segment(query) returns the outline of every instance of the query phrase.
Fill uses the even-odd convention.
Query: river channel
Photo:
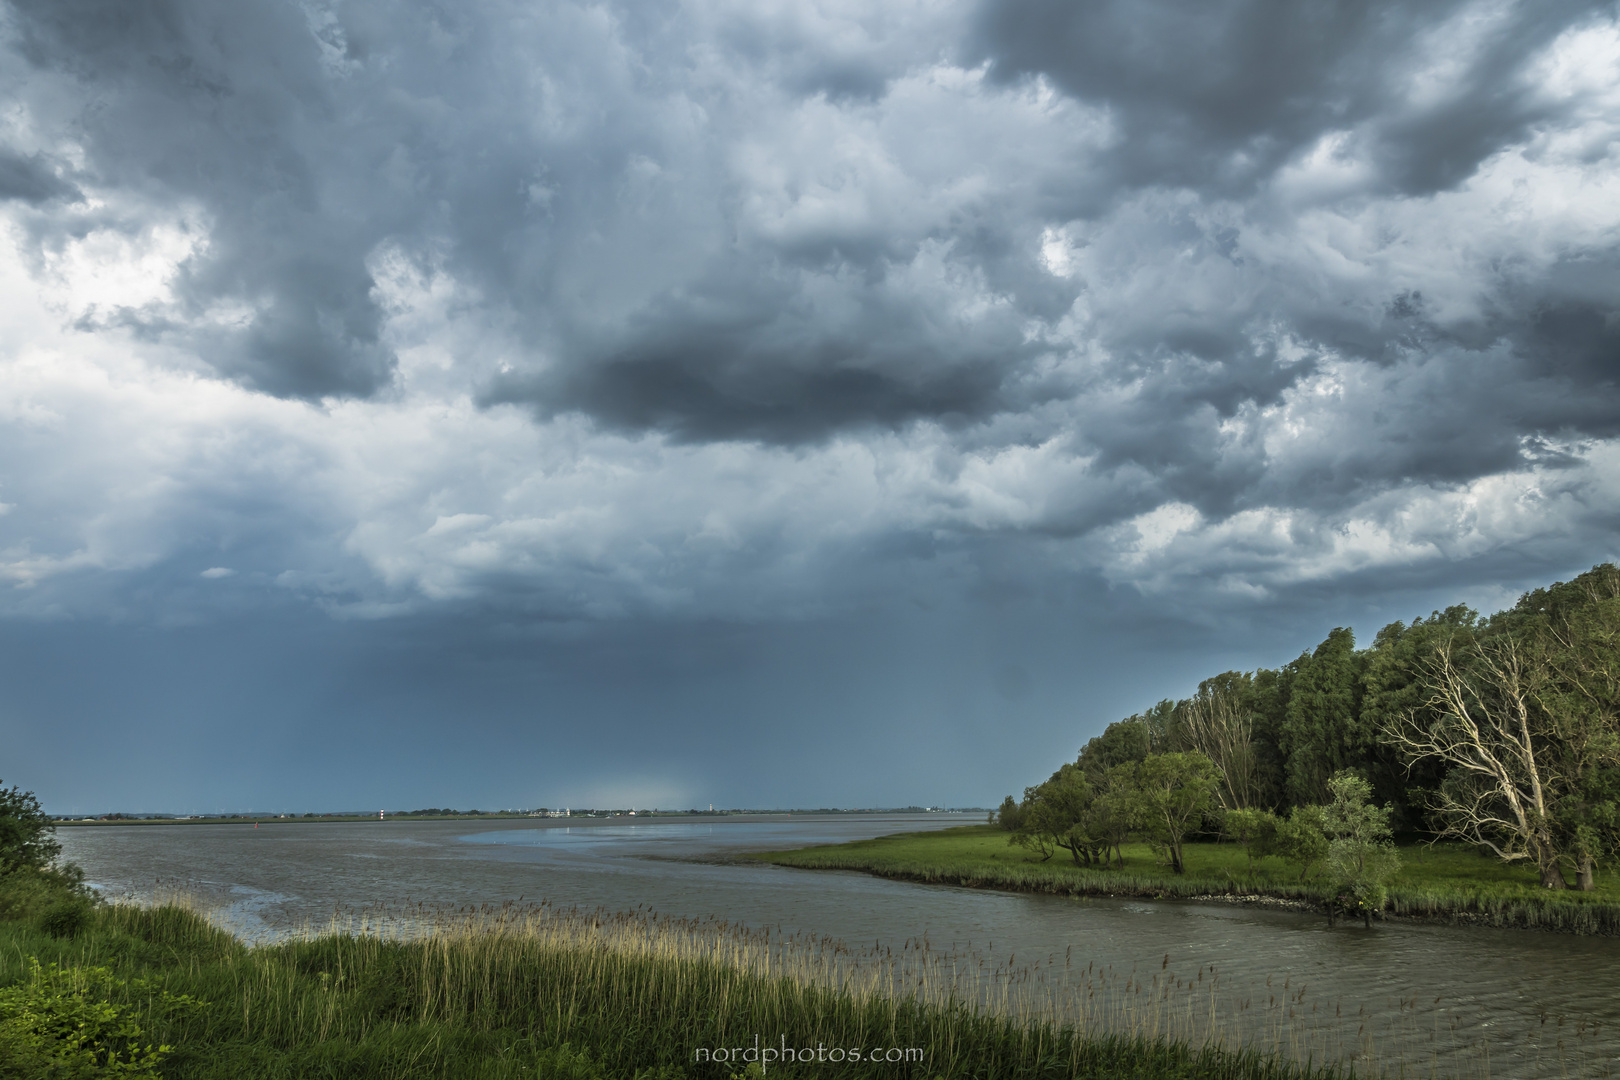
[[[1214,903],[1054,897],[895,882],[856,873],[799,870],[734,860],[739,852],[791,848],[965,823],[959,816],[930,814],[628,820],[608,819],[219,824],[62,828],[63,850],[107,896],[147,897],[163,887],[183,886],[214,909],[216,920],[247,940],[269,940],[367,905],[415,903],[453,907],[520,900],[618,911],[640,909],[840,939],[854,947],[895,950],[925,938],[930,948],[1029,975],[1026,982],[1113,1001],[1111,1025],[1176,1033],[1174,1026],[1151,1027],[1160,1013],[1206,1018],[1211,1032],[1316,1057],[1348,1058],[1385,1069],[1498,1077],[1612,1076],[1620,1073],[1620,939],[1405,922],[1329,927],[1324,918],[1305,912]]]

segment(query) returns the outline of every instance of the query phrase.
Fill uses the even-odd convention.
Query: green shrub
[[[88,925],[92,916],[92,905],[89,899],[79,896],[72,896],[55,901],[45,908],[35,921],[41,930],[55,938],[72,938]]]
[[[165,1017],[201,1010],[202,1002],[158,990],[145,980],[119,980],[108,968],[42,966],[30,956],[30,979],[22,985],[0,989],[0,1075],[90,1080],[105,1078],[157,1079],[156,1067],[171,1047],[146,1043],[131,1001],[116,1002],[113,998],[140,999],[150,1015]]]
[[[77,899],[88,902],[91,896],[77,867],[68,866],[43,869],[23,868],[0,874],[0,920],[38,920],[50,908],[64,901]]]

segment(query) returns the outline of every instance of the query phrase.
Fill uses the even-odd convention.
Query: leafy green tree
[[[1005,831],[1015,833],[1019,830],[1022,820],[1022,810],[1018,801],[1012,796],[1008,795],[1004,799],[998,811],[992,813],[990,823],[998,826]]]
[[[1124,868],[1123,846],[1137,826],[1141,801],[1136,779],[1138,762],[1127,762],[1115,766],[1096,783],[1097,794],[1090,808],[1088,830],[1101,845],[1102,862],[1105,867],[1109,865],[1110,855],[1120,869]]]
[[[1195,752],[1152,754],[1134,766],[1131,775],[1135,789],[1136,819],[1156,849],[1169,859],[1173,871],[1179,875],[1185,872],[1183,849],[1185,835],[1199,825],[1215,804],[1220,775],[1217,766],[1205,755]]]
[[[1281,823],[1276,815],[1270,811],[1261,809],[1228,810],[1221,818],[1221,826],[1224,833],[1243,846],[1248,862],[1248,871],[1252,877],[1254,867],[1254,859],[1269,852],[1274,845],[1277,833]]]
[[[1282,734],[1282,748],[1286,758],[1286,794],[1293,805],[1323,804],[1328,798],[1327,782],[1333,773],[1357,764],[1373,740],[1358,724],[1361,661],[1356,652],[1353,631],[1343,627],[1334,629],[1308,658],[1302,657],[1292,687]]]
[[[1400,858],[1393,845],[1389,810],[1371,804],[1371,784],[1351,771],[1336,774],[1327,782],[1332,800],[1320,809],[1321,831],[1328,841],[1325,865],[1352,906],[1362,913],[1365,924],[1370,927],[1372,911],[1382,911],[1387,898],[1387,883],[1400,868]]]
[[[1089,740],[1080,752],[1077,762],[1093,778],[1101,776],[1117,765],[1140,761],[1152,751],[1152,728],[1149,721],[1142,715],[1137,715],[1108,725],[1102,734]]]
[[[1091,831],[1096,790],[1085,772],[1076,765],[1065,764],[1047,781],[1031,790],[1020,808],[1020,825],[1010,841],[1041,854],[1043,861],[1057,850],[1067,851],[1076,866],[1089,865],[1101,859],[1104,845]]]
[[[0,789],[0,875],[22,869],[43,870],[49,868],[60,854],[60,845],[54,838],[54,823],[43,811],[34,793],[14,786]]]
[[[1293,807],[1286,817],[1280,817],[1274,834],[1256,846],[1256,855],[1274,855],[1297,865],[1300,870],[1299,881],[1303,882],[1328,853],[1329,842],[1323,830],[1321,806],[1310,805]]]
[[[1282,749],[1283,731],[1297,667],[1297,661],[1276,669],[1257,669],[1251,678],[1250,706],[1253,723],[1252,737],[1260,805],[1271,807],[1283,806],[1286,795],[1286,760]]]

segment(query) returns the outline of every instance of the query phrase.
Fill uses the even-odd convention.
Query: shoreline
[[[928,833],[900,833],[874,840],[750,854],[747,858],[797,870],[841,870],[909,883],[1061,896],[1216,903],[1293,910],[1328,917],[1327,888],[1311,882],[1276,885],[1190,874],[1180,877],[1144,869],[1122,872],[1031,862],[978,862],[948,849],[953,841],[959,844],[984,839],[983,832],[953,836],[954,829]],[[1373,914],[1374,920],[1540,931],[1599,937],[1620,937],[1620,901],[1580,893],[1505,895],[1396,885],[1390,888],[1387,908]],[[886,844],[891,847],[927,843],[943,850],[935,859],[885,857],[880,850]],[[1340,917],[1358,923],[1361,917],[1347,913]],[[941,865],[954,857],[961,865]]]

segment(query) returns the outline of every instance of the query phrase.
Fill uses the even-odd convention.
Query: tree
[[[1252,737],[1253,721],[1250,706],[1253,679],[1245,673],[1231,671],[1201,682],[1197,693],[1178,707],[1178,740],[1188,749],[1202,753],[1215,763],[1220,773],[1220,783],[1217,792],[1220,803],[1226,810],[1241,810],[1256,805],[1262,796],[1257,756]]]
[[[0,875],[20,869],[43,870],[49,868],[60,854],[60,844],[55,840],[53,822],[44,812],[33,792],[24,792],[17,785],[8,789],[0,787]]]
[[[1102,857],[1103,843],[1091,833],[1092,811],[1097,794],[1085,772],[1075,765],[1065,764],[1046,782],[1028,791],[1019,811],[1021,815],[1019,825],[1010,842],[1040,853],[1044,862],[1058,849],[1068,851],[1075,866],[1091,864]]]
[[[1357,723],[1361,682],[1353,632],[1339,627],[1308,657],[1301,657],[1290,695],[1282,736],[1286,765],[1286,791],[1293,805],[1319,804],[1328,800],[1327,779],[1335,772],[1355,765],[1371,742]]]
[[[1022,810],[1018,801],[1008,794],[1004,799],[998,811],[992,813],[990,823],[997,826],[1006,831],[1015,833],[1019,830],[1022,820]]]
[[[1140,810],[1140,793],[1136,785],[1137,762],[1126,762],[1111,769],[1096,783],[1097,794],[1090,808],[1089,831],[1101,845],[1103,867],[1109,866],[1110,854],[1121,870],[1125,865],[1122,847],[1136,827]]]
[[[1320,809],[1321,832],[1329,840],[1325,863],[1343,891],[1361,912],[1366,925],[1370,928],[1372,910],[1382,910],[1387,896],[1386,882],[1400,869],[1400,858],[1393,845],[1389,824],[1390,810],[1371,804],[1371,785],[1362,777],[1348,771],[1337,774],[1327,782],[1332,800]]]
[[[1368,653],[1363,675],[1363,695],[1360,716],[1362,725],[1376,734],[1406,714],[1428,709],[1431,695],[1424,681],[1424,664],[1440,641],[1448,637],[1470,646],[1482,625],[1475,611],[1459,604],[1406,625],[1397,621],[1381,629]],[[1415,763],[1403,761],[1399,748],[1386,739],[1377,739],[1356,764],[1372,785],[1375,793],[1392,811],[1392,820],[1407,828],[1422,827],[1421,814],[1443,782],[1447,768],[1437,758]]]
[[[1279,669],[1258,669],[1253,673],[1250,691],[1250,704],[1252,720],[1251,740],[1254,750],[1261,805],[1275,807],[1283,804],[1285,796],[1285,757],[1281,749],[1288,706],[1298,662],[1285,665]]]
[[[1528,861],[1537,866],[1543,886],[1556,889],[1566,888],[1555,812],[1570,779],[1559,766],[1570,755],[1556,747],[1542,700],[1550,674],[1544,650],[1507,631],[1470,644],[1447,635],[1425,662],[1424,679],[1430,695],[1424,706],[1386,722],[1385,734],[1414,762],[1437,758],[1449,769],[1432,805],[1440,823],[1440,836],[1453,836],[1488,848],[1506,863]]]
[[[1243,846],[1248,862],[1248,870],[1252,877],[1255,856],[1265,854],[1272,848],[1281,823],[1275,814],[1270,811],[1258,809],[1238,809],[1227,811],[1222,817],[1222,831]]]
[[[1596,861],[1620,850],[1620,659],[1620,568],[1605,563],[1569,582],[1528,593],[1513,609],[1492,620],[1493,625],[1530,643],[1547,667],[1547,678],[1539,685],[1536,702],[1545,724],[1545,755],[1552,758],[1547,771],[1561,783],[1552,811],[1559,846],[1575,863],[1579,888],[1594,889]]]
[[[1293,807],[1286,818],[1279,818],[1277,828],[1270,841],[1257,848],[1256,854],[1279,856],[1300,866],[1300,882],[1305,881],[1311,870],[1326,857],[1329,849],[1329,842],[1323,830],[1321,805]]]
[[[1136,792],[1136,818],[1156,848],[1169,858],[1173,872],[1184,874],[1183,841],[1186,833],[1198,824],[1214,804],[1220,779],[1218,767],[1206,756],[1196,751],[1150,755],[1135,766],[1131,774]]]
[[[1152,729],[1148,720],[1140,714],[1108,725],[1102,734],[1089,740],[1080,752],[1077,762],[1090,776],[1100,777],[1119,764],[1140,761],[1152,751]]]

